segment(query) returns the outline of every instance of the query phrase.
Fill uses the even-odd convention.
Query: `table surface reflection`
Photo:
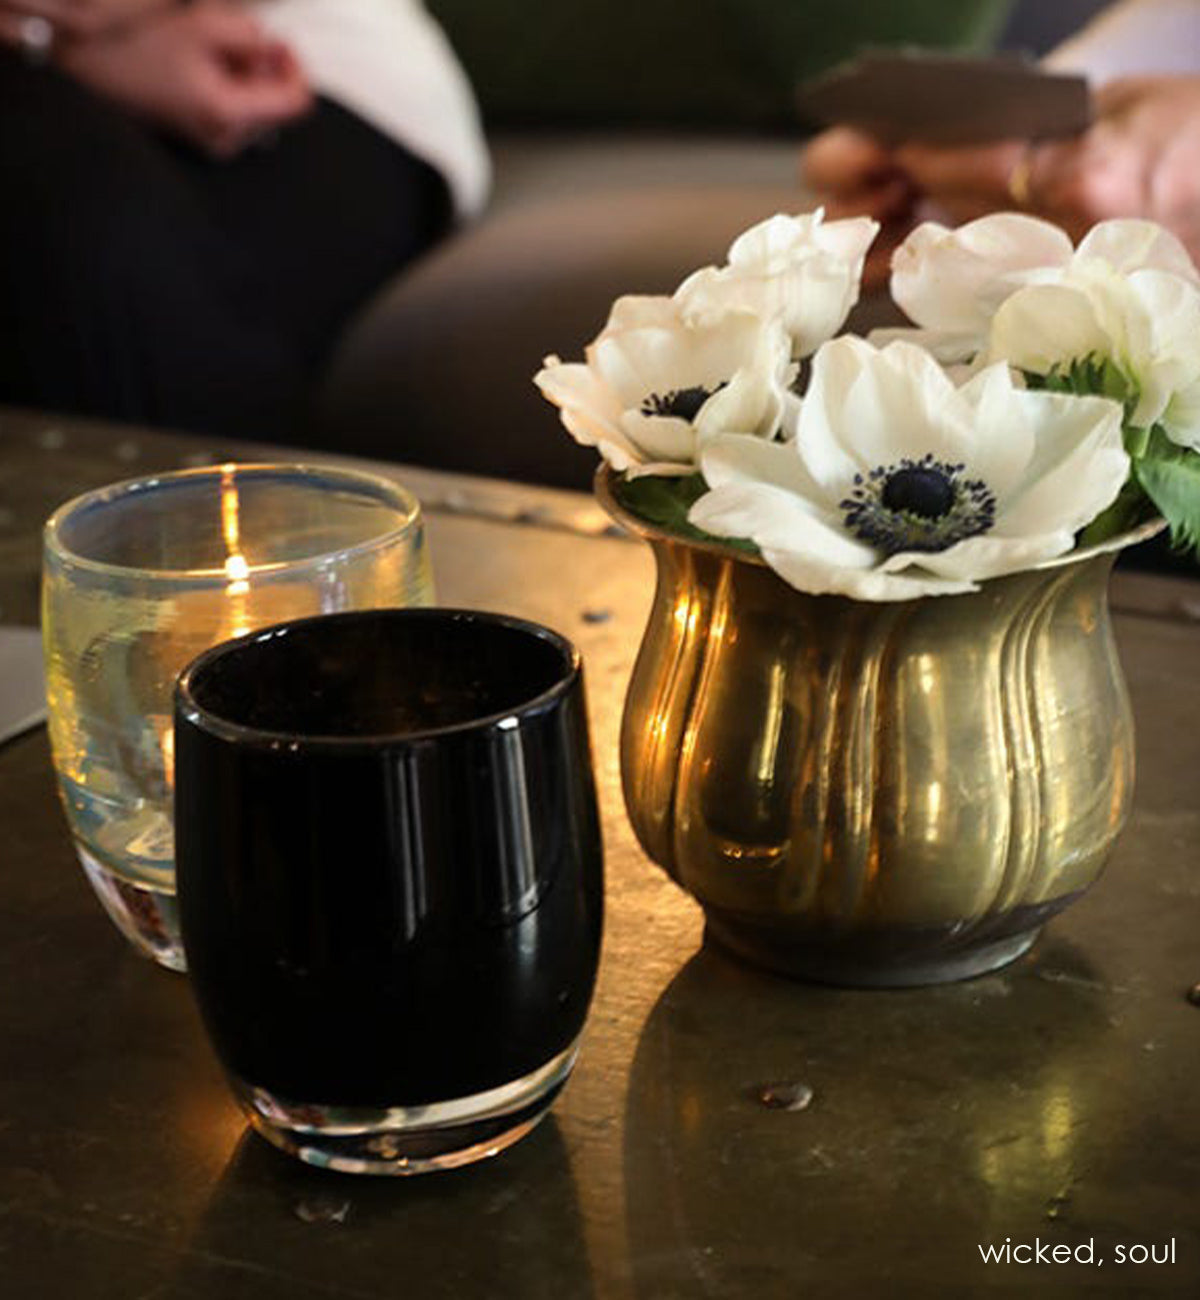
[[[650,552],[611,531],[591,500],[570,494],[392,467],[425,500],[439,596],[444,603],[508,611],[556,626],[583,649],[605,826],[609,909],[600,981],[577,1073],[546,1123],[511,1151],[481,1167],[414,1180],[365,1180],[306,1169],[246,1133],[203,1036],[185,981],[138,959],[103,916],[76,863],[56,801],[43,728],[0,748],[0,820],[7,841],[0,873],[0,1295],[171,1300],[416,1297],[821,1297],[969,1295],[1011,1288],[1049,1295],[1195,1294],[1200,1282],[1200,1009],[1185,997],[1200,973],[1200,583],[1118,574],[1113,603],[1138,726],[1139,770],[1134,813],[1100,886],[1050,927],[1031,955],[1006,971],[956,986],[899,992],[854,992],[799,985],[742,968],[703,946],[700,912],[638,849],[622,810],[617,768],[619,709],[653,588]],[[0,623],[36,623],[39,524],[52,507],[79,490],[140,473],[254,453],[204,441],[7,413],[0,421]],[[984,1263],[981,1246],[1092,1246],[1096,1263]],[[796,1111],[764,1107],[757,1093],[776,1082],[807,1084],[812,1104]],[[1173,1243],[1174,1263],[1117,1264],[1117,1247],[1163,1251]]]

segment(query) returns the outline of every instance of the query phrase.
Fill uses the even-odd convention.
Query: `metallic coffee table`
[[[1133,817],[1098,888],[1051,925],[1033,952],[1009,970],[964,984],[894,993],[825,990],[754,973],[703,947],[699,909],[642,856],[623,816],[615,748],[623,693],[652,591],[652,562],[640,544],[606,534],[607,521],[587,497],[392,467],[425,500],[440,599],[538,618],[574,637],[584,651],[606,834],[610,907],[600,982],[576,1075],[540,1130],[494,1162],[412,1182],[354,1179],[304,1168],[245,1132],[203,1036],[185,982],[137,958],[102,915],[78,868],[55,797],[42,729],[0,747],[0,1295],[7,1300],[319,1300],[628,1297],[961,1297],[1010,1289],[1033,1295],[1196,1295],[1200,1286],[1200,1010],[1185,995],[1200,979],[1200,583],[1119,574],[1113,603],[1138,726],[1139,772]],[[80,489],[190,460],[229,459],[232,449],[202,441],[8,414],[0,417],[0,623],[36,623],[39,523],[54,505]],[[984,1263],[980,1247],[1010,1245],[1093,1249],[1095,1263]],[[1174,1243],[1174,1263],[1117,1264],[1117,1246],[1162,1254]]]

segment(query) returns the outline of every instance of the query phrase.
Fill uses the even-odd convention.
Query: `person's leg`
[[[447,232],[452,213],[447,186],[438,172],[335,103],[320,100],[311,115],[231,161],[215,161],[181,150],[179,156],[215,224],[242,252],[237,298],[254,319],[287,334],[309,371],[324,361],[346,319],[393,274]]]
[[[0,50],[0,173],[5,177],[5,199],[0,205],[0,401],[184,428],[248,433],[294,399],[299,371],[285,344],[264,328],[230,319],[227,280],[233,250],[196,199],[194,189],[153,136],[52,69],[28,67],[10,51]]]
[[[345,314],[440,230],[446,208],[441,180],[342,111],[322,104],[311,118],[231,164],[213,162],[174,148],[51,69],[30,68],[0,49],[0,172],[5,178],[5,200],[0,205],[0,401],[215,433],[285,440],[300,424],[309,385]]]

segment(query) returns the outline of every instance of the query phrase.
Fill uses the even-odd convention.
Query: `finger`
[[[894,168],[891,152],[872,137],[850,127],[835,127],[816,136],[803,150],[800,163],[802,182],[818,190],[836,192],[859,189],[867,182],[885,175]]]
[[[297,58],[288,46],[277,40],[271,40],[249,54],[241,71],[252,77],[259,77],[296,85],[307,85],[308,78]]]
[[[1039,181],[1033,192],[1038,206],[1075,233],[1103,219],[1151,214],[1153,199],[1144,154],[1137,144],[1105,123],[1100,123],[1077,143],[1046,146],[1039,153]]]
[[[940,199],[947,195],[974,196],[989,200],[993,208],[1011,206],[1009,183],[1015,169],[1025,156],[1029,147],[1026,141],[1011,140],[989,145],[942,147],[906,143],[896,151],[896,161],[919,190]]]
[[[312,105],[312,96],[305,83],[262,78],[226,79],[213,89],[209,97],[210,107],[202,127],[204,135],[211,141],[233,141],[238,142],[296,119],[309,111]]]
[[[1096,118],[1100,118],[1118,115],[1143,98],[1158,78],[1142,76],[1119,77],[1102,85],[1093,92],[1093,106]]]

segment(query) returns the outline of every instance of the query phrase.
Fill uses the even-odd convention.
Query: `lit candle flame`
[[[233,464],[226,464],[221,467],[221,507],[222,529],[227,555],[224,568],[228,579],[227,594],[233,600],[232,635],[238,636],[249,630],[250,625],[243,600],[249,591],[249,563],[240,548],[240,505]]]

